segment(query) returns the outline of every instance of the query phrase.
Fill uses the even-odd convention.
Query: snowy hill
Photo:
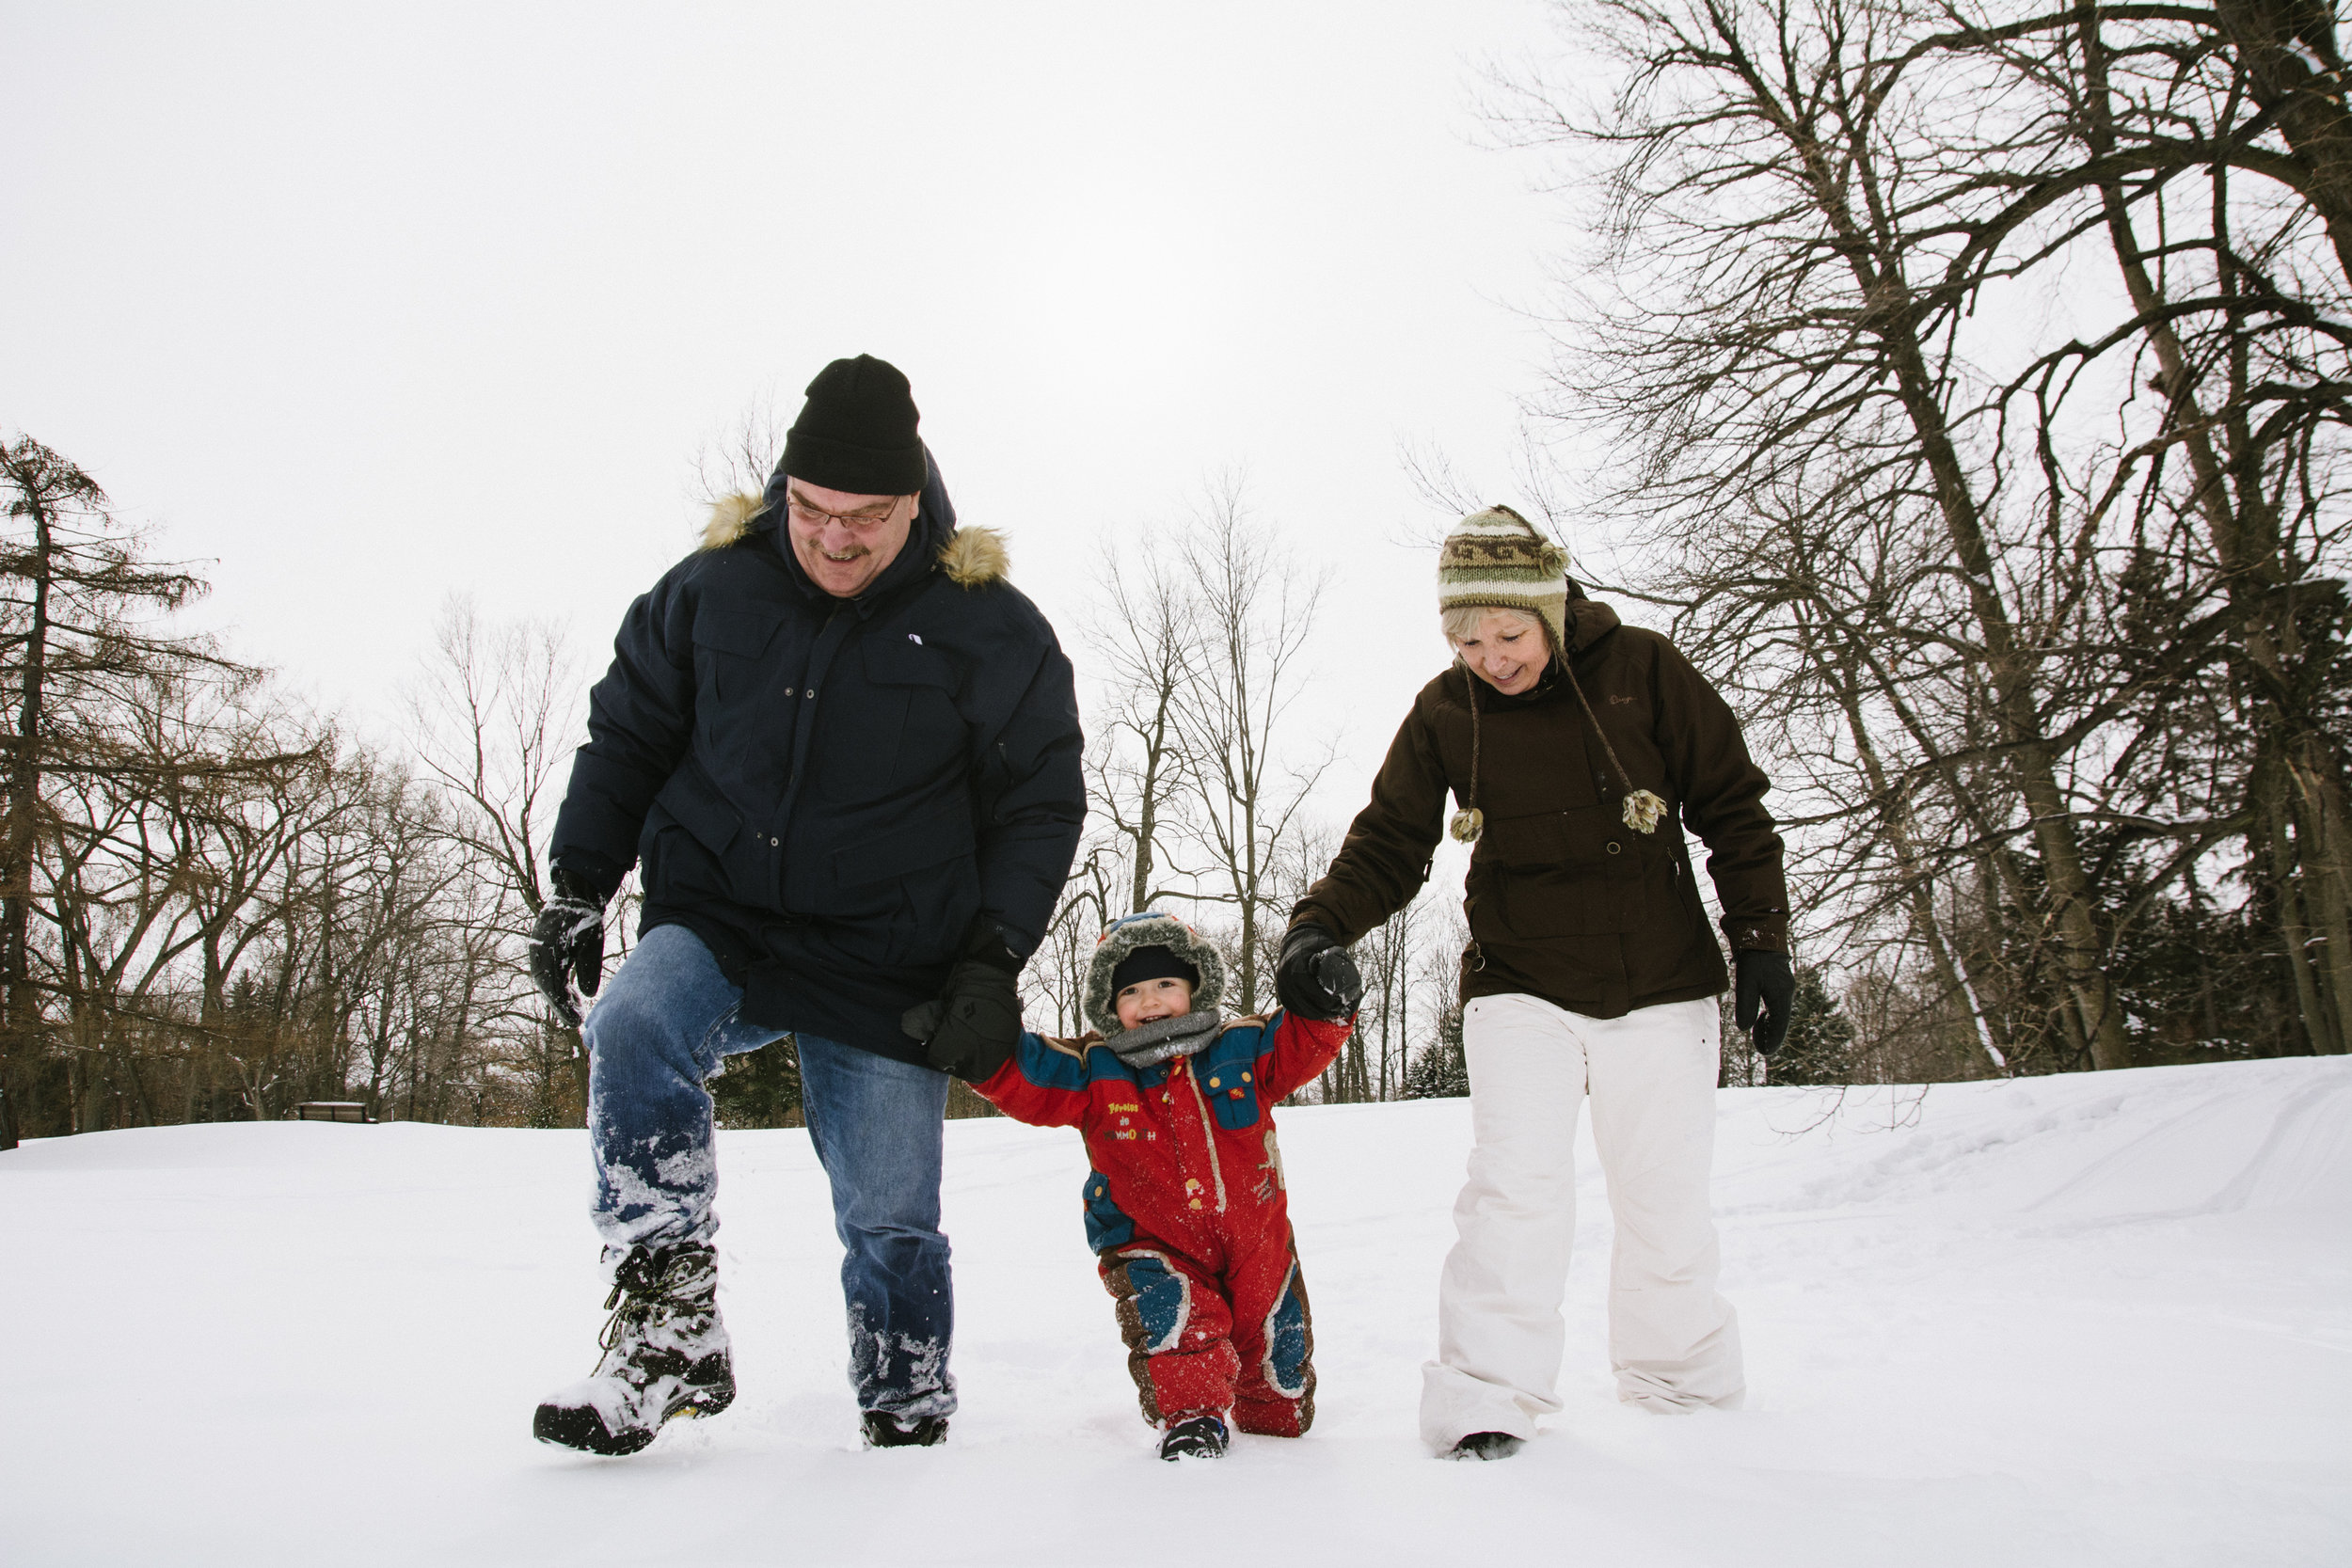
[[[282,1124],[159,1129],[41,1142],[0,1157],[0,1557],[11,1563],[915,1563],[1172,1562],[1714,1564],[2268,1564],[2352,1562],[2352,1060],[2170,1069],[1903,1091],[1724,1091],[1716,1166],[1728,1294],[1741,1312],[1753,1390],[1747,1410],[1660,1419],[1613,1402],[1599,1317],[1610,1224],[1588,1145],[1562,1418],[1516,1461],[1443,1465],[1416,1444],[1412,1414],[1469,1132],[1465,1101],[1286,1111],[1282,1132],[1318,1343],[1319,1424],[1302,1443],[1242,1437],[1225,1463],[1170,1467],[1154,1460],[1080,1232],[1078,1139],[991,1120],[949,1125],[947,1227],[956,1243],[963,1410],[945,1449],[868,1454],[855,1449],[827,1203],[803,1133],[723,1133],[723,1290],[743,1395],[725,1417],[673,1426],[644,1456],[602,1462],[535,1446],[527,1434],[535,1398],[587,1369],[601,1319],[580,1133]]]

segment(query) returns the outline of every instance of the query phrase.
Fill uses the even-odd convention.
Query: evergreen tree
[[[1801,964],[1795,970],[1796,986],[1788,1031],[1782,1047],[1769,1060],[1769,1082],[1778,1085],[1836,1085],[1853,1082],[1855,1029],[1829,991],[1819,968]]]
[[[111,515],[101,486],[71,461],[29,437],[0,443],[0,491],[5,491],[5,527],[0,529],[0,1148],[14,1148],[70,997],[69,983],[46,972],[36,951],[37,861],[57,862],[72,833],[71,815],[54,802],[62,780],[136,777],[156,770],[125,717],[157,706],[158,683],[204,672],[237,680],[247,673],[216,656],[202,639],[173,635],[166,618],[203,593],[203,581],[185,570],[147,561],[142,537]]]
[[[708,1084],[719,1125],[729,1128],[779,1128],[792,1125],[790,1115],[802,1106],[802,1089],[795,1040],[788,1037],[760,1050],[729,1057]]]
[[[1470,1092],[1463,1042],[1463,1017],[1459,1004],[1449,1007],[1440,1019],[1438,1037],[1412,1057],[1403,1075],[1399,1098],[1406,1100],[1466,1097]]]

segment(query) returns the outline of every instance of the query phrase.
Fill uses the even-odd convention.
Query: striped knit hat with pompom
[[[1466,516],[1445,539],[1439,554],[1438,581],[1440,610],[1472,607],[1509,609],[1537,615],[1549,629],[1555,654],[1563,654],[1567,645],[1565,627],[1568,559],[1565,549],[1542,536],[1529,521],[1507,506],[1494,505]]]

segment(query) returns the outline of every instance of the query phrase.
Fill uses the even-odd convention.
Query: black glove
[[[913,1037],[926,1042],[929,1065],[972,1083],[979,1083],[996,1072],[1017,1049],[1021,1033],[1021,1011],[1016,981],[1024,961],[1008,947],[1000,928],[985,916],[977,916],[969,930],[960,958],[950,970],[942,997],[905,1010],[900,1027]]]
[[[1331,1022],[1355,1014],[1364,992],[1361,978],[1346,948],[1325,927],[1311,922],[1293,925],[1284,938],[1276,972],[1276,990],[1283,1008],[1308,1019]]]
[[[528,942],[528,966],[531,978],[558,1017],[575,1029],[581,1023],[580,1010],[571,991],[574,977],[582,996],[593,996],[599,990],[604,945],[603,910],[606,898],[581,877],[559,868],[550,872],[550,896],[540,910]]]
[[[1753,948],[1736,952],[1735,1021],[1738,1027],[1751,1030],[1751,1045],[1756,1054],[1768,1057],[1783,1043],[1788,1028],[1795,992],[1795,981],[1789,958],[1785,953]]]

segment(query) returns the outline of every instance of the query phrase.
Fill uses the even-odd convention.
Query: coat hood
[[[1571,580],[1569,597],[1565,606],[1566,638],[1569,654],[1581,653],[1622,624],[1619,616],[1608,604],[1585,596]]]
[[[1138,948],[1155,945],[1168,946],[1198,971],[1200,979],[1193,990],[1191,1011],[1215,1014],[1223,993],[1225,965],[1213,944],[1182,921],[1165,912],[1148,911],[1120,918],[1100,938],[1089,966],[1083,1006],[1088,1020],[1107,1041],[1123,1033],[1116,1013],[1111,984],[1117,966]]]
[[[882,597],[936,567],[967,590],[1003,579],[1009,576],[1009,556],[1002,534],[993,530],[957,527],[956,514],[936,463],[926,447],[927,476],[906,547],[860,599]],[[775,546],[794,579],[815,593],[782,532],[786,478],[780,466],[759,498],[739,492],[715,502],[702,534],[701,549],[723,549],[761,532],[773,532]]]

